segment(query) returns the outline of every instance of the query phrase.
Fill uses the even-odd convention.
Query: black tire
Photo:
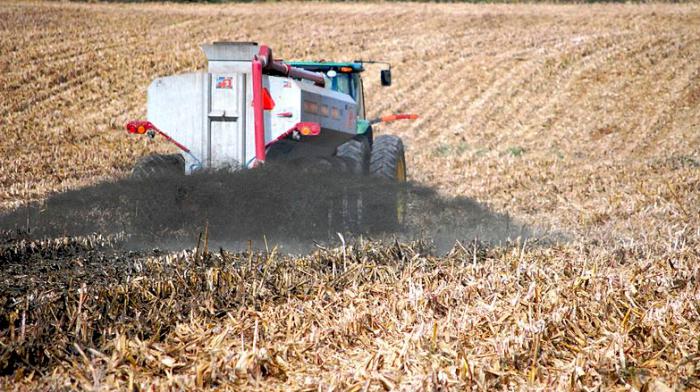
[[[403,142],[399,137],[392,135],[381,135],[375,138],[371,152],[370,169],[370,175],[398,182],[405,182],[407,177],[407,173],[404,148]]]
[[[382,187],[381,193],[376,191],[371,200],[367,200],[367,207],[368,227],[373,231],[393,232],[399,230],[405,224],[407,211],[407,196],[402,183],[406,182],[407,174],[404,145],[399,137],[391,135],[379,135],[374,140],[370,163],[370,175],[395,184],[395,185]]]
[[[185,171],[185,161],[181,154],[169,154],[165,155],[159,154],[154,155],[149,155],[138,160],[133,169],[131,175],[132,178],[142,179],[151,177],[184,175]]]
[[[363,196],[361,190],[362,185],[361,183],[356,186],[349,184],[344,185],[341,200],[337,200],[333,207],[334,213],[334,217],[333,221],[337,223],[336,229],[341,231],[358,232],[363,229]],[[359,176],[365,176],[369,175],[369,168],[371,156],[371,149],[369,137],[365,134],[358,135],[337,148],[335,158],[344,164],[343,172]]]
[[[360,201],[358,192],[348,188],[346,184],[336,183],[318,191],[324,196],[318,199],[314,210],[321,211],[326,211],[325,219],[327,223],[327,227],[330,238],[334,238],[336,232],[353,231],[357,228],[361,212],[355,207]],[[306,175],[325,176],[325,181],[343,181],[347,174],[352,172],[352,161],[343,157],[334,156],[330,157],[318,157],[301,161],[299,166]]]
[[[346,162],[348,172],[357,175],[368,175],[370,170],[371,148],[368,138],[363,135],[359,135],[341,145],[336,150],[336,157],[340,158]]]

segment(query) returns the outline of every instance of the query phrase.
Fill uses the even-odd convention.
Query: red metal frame
[[[188,148],[175,140],[167,134],[159,129],[149,121],[141,120],[135,120],[127,123],[125,127],[128,132],[134,134],[143,134],[151,130],[161,135],[167,140],[175,145],[179,148],[186,153],[190,154],[191,152]]]
[[[261,45],[258,54],[253,57],[252,66],[252,79],[253,97],[254,125],[255,157],[256,163],[264,163],[266,156],[266,147],[288,135],[295,130],[302,131],[298,124],[293,128],[269,143],[265,144],[264,109],[264,103],[262,75],[266,74],[286,76],[295,78],[311,80],[318,86],[325,87],[325,80],[322,74],[305,70],[300,68],[292,67],[283,62],[274,60],[271,49],[265,45]],[[320,126],[315,126],[310,126],[313,131],[309,135],[317,135],[320,130]]]
[[[253,99],[254,129],[255,151],[255,158],[257,163],[264,163],[265,159],[265,140],[264,115],[262,97],[262,64],[258,57],[259,56],[254,56],[252,63],[252,77]]]

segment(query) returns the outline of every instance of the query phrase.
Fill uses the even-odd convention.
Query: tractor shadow
[[[51,196],[44,201],[23,207],[0,216],[0,230],[14,230],[28,233],[33,238],[50,238],[94,234],[124,234],[127,239],[124,246],[130,249],[180,249],[194,247],[202,233],[206,230],[210,246],[219,246],[229,249],[243,249],[249,247],[278,246],[287,253],[307,252],[319,244],[333,245],[360,237],[378,240],[393,239],[406,240],[425,239],[432,242],[438,252],[446,252],[458,242],[478,241],[492,244],[542,235],[530,227],[515,221],[506,215],[497,213],[468,198],[446,198],[429,188],[414,184],[396,184],[373,178],[351,176],[325,171],[299,171],[268,165],[259,169],[236,173],[221,172],[205,173],[190,176],[164,177],[143,180],[125,179],[107,182]]]

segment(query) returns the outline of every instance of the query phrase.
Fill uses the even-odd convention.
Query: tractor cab
[[[365,119],[364,95],[363,90],[362,79],[360,73],[364,71],[363,63],[359,62],[317,62],[300,61],[296,62],[289,62],[288,64],[294,67],[301,68],[306,70],[323,74],[326,81],[326,87],[334,91],[337,91],[349,95],[357,104],[357,115],[358,119]]]
[[[381,86],[391,86],[391,73],[390,64],[382,62],[372,61],[336,62],[327,62],[297,61],[287,63],[291,66],[314,72],[320,73],[324,76],[326,88],[349,95],[356,102],[357,114],[357,134],[366,134],[371,128],[371,124],[366,118],[363,84],[360,74],[365,71],[364,67],[364,63],[377,63],[387,65],[390,67],[381,71]]]

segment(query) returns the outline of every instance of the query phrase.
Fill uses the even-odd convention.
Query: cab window
[[[343,74],[339,73],[335,78],[335,86],[334,90],[353,96],[352,85],[350,74]]]
[[[353,79],[355,87],[356,93],[355,91],[356,96],[355,100],[356,100],[358,107],[358,117],[365,120],[366,116],[364,102],[364,91],[363,87],[362,80],[357,74]]]

